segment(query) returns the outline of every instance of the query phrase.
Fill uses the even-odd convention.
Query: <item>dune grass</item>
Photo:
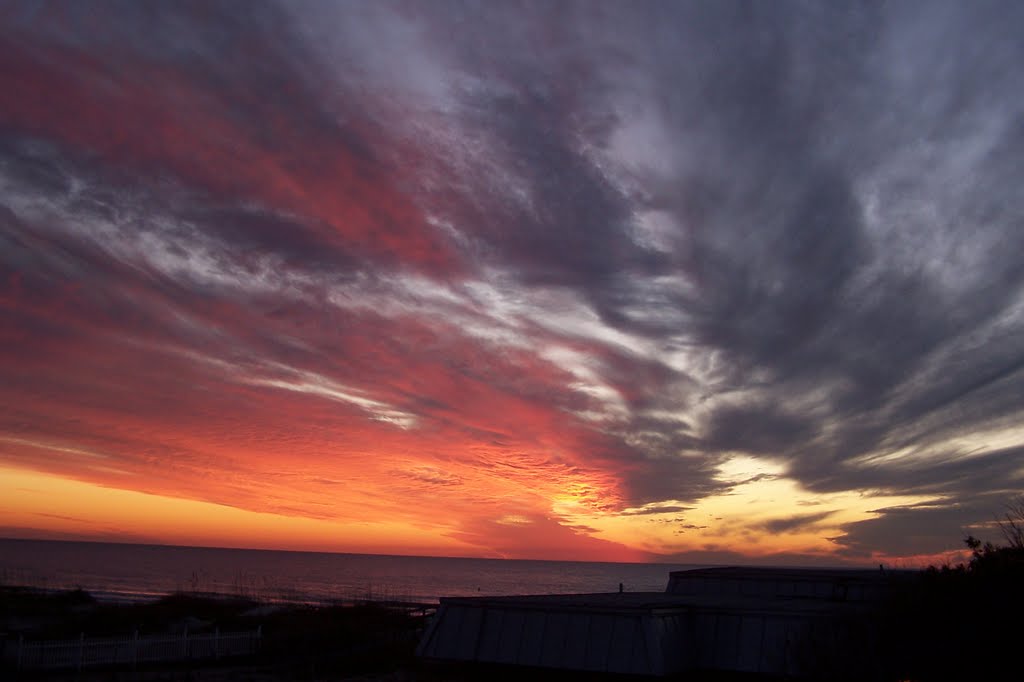
[[[384,604],[314,605],[267,603],[251,599],[178,593],[145,603],[100,603],[84,590],[54,591],[0,586],[0,632],[6,632],[7,639],[53,640],[85,636],[180,633],[187,628],[189,632],[262,630],[261,651],[246,664],[287,679],[313,679],[367,672],[382,673],[413,663],[415,646],[426,620],[420,615]],[[204,661],[204,667],[219,664]]]

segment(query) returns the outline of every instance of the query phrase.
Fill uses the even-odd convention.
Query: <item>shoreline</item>
[[[300,606],[330,606],[342,604],[382,603],[429,605],[438,605],[442,596],[409,595],[386,589],[339,590],[332,594],[320,592],[304,592],[298,589],[279,587],[263,587],[259,588],[227,586],[223,589],[194,589],[182,586],[150,590],[128,589],[121,590],[89,585],[87,581],[41,579],[15,581],[0,579],[0,591],[9,590],[33,591],[43,594],[55,594],[80,591],[88,593],[98,602],[106,604],[147,604],[174,595],[187,595],[202,598],[226,600],[249,600],[261,603]]]
[[[0,583],[0,595],[10,591],[36,594],[42,596],[56,596],[72,593],[84,593],[100,604],[114,606],[126,606],[151,604],[170,597],[184,597],[221,602],[248,601],[265,606],[326,608],[367,605],[376,605],[394,607],[437,607],[441,601],[439,597],[422,599],[379,596],[325,598],[310,597],[291,597],[257,596],[237,593],[200,590],[177,590],[166,592],[140,592],[96,590],[78,586],[70,587],[57,587],[28,584],[10,584]]]

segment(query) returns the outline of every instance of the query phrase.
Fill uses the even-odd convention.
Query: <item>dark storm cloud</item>
[[[708,432],[702,442],[707,447],[718,450],[735,450],[766,455],[771,455],[786,451],[792,444],[806,442],[812,435],[810,420],[779,413],[770,407],[752,405],[720,410],[713,414],[708,425]]]
[[[820,512],[822,513],[801,514],[783,518],[773,519],[767,522],[763,523],[760,527],[767,532],[773,534],[785,533],[812,527],[829,517],[834,512]]]
[[[215,236],[243,253],[252,251],[257,254],[279,256],[288,265],[299,265],[310,269],[330,268],[337,272],[357,269],[361,264],[358,258],[342,249],[320,230],[312,229],[301,221],[286,215],[277,215],[272,212],[253,207],[215,206],[205,207],[190,206],[187,210],[179,212],[181,218],[189,224],[194,225],[206,235]]]
[[[587,153],[589,146],[604,144],[617,115],[608,108],[606,74],[600,73],[602,55],[589,46],[585,8],[550,5],[518,9],[451,3],[431,10],[418,7],[432,36],[440,41],[435,48],[469,78],[471,85],[453,87],[458,125],[468,141],[486,146],[486,165],[480,177],[472,179],[468,194],[453,202],[443,202],[438,209],[465,230],[481,263],[511,268],[525,284],[568,285],[595,299],[610,295],[631,274],[646,275],[665,271],[666,257],[631,239],[633,205],[622,188],[616,186]]]
[[[975,497],[965,497],[951,504],[895,507],[877,510],[880,515],[876,518],[857,522],[843,526],[844,535],[833,540],[840,548],[840,553],[853,559],[870,556],[873,551],[890,555],[911,554],[926,555],[940,553],[955,547],[964,550],[963,540],[969,535],[980,536],[990,540],[1001,540],[994,528],[996,519],[1008,500],[1003,494],[986,494]]]
[[[966,498],[993,492],[1009,496],[1024,485],[1024,449],[1016,447],[975,454],[965,451],[946,451],[919,459],[911,455],[890,462],[865,464],[856,468],[838,469],[838,473],[827,465],[822,467],[829,476],[844,476],[851,488],[884,489],[899,493],[941,494],[953,492]],[[819,472],[801,470],[813,484],[812,476]]]
[[[955,452],[944,465],[911,454],[871,466],[858,463],[865,454],[933,447],[965,434],[1009,428],[1022,407],[1020,340],[1024,206],[1019,198],[1024,112],[1019,68],[1024,52],[1008,27],[1021,24],[1020,8],[999,2],[981,7],[850,4],[826,6],[675,3],[593,13],[534,5],[511,17],[452,6],[454,20],[471,27],[461,68],[503,81],[500,97],[472,96],[466,108],[497,135],[542,220],[512,213],[496,198],[478,193],[482,214],[496,216],[503,237],[484,236],[528,282],[535,274],[585,292],[607,323],[667,343],[678,337],[722,358],[706,391],[751,392],[716,408],[685,444],[708,452],[733,450],[782,459],[805,485],[823,492],[869,487],[903,493],[973,495],[1002,480],[1019,488],[1017,455],[999,450],[972,459]],[[598,147],[608,144],[616,127],[634,123],[615,108],[615,96],[634,101],[633,113],[654,111],[664,129],[661,167],[640,170],[640,189],[625,190],[574,145],[582,133]],[[661,252],[629,240],[640,212],[667,211],[679,227]],[[668,495],[663,477],[637,477],[633,493],[642,501]],[[648,276],[675,274],[693,284],[673,293],[655,287]],[[685,478],[693,464],[678,458],[663,467]],[[546,22],[555,27],[547,34],[522,30]],[[608,84],[621,77],[619,93]]]
[[[659,258],[632,242],[627,234],[629,209],[625,199],[572,144],[569,122],[557,120],[551,111],[559,109],[559,103],[527,90],[491,98],[473,106],[480,120],[471,122],[495,136],[499,142],[498,153],[514,163],[512,169],[525,184],[530,203],[501,211],[502,205],[488,205],[481,218],[488,227],[479,237],[497,250],[505,265],[511,265],[526,282],[565,284],[582,287],[587,293],[612,287],[616,273],[637,269],[641,272],[651,271]],[[503,196],[508,187],[499,190]]]

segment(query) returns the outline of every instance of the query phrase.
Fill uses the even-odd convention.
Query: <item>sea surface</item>
[[[0,585],[28,585],[50,589],[82,588],[102,600],[119,601],[151,600],[173,592],[196,592],[246,596],[260,600],[315,603],[364,599],[434,602],[441,596],[504,595],[550,593],[581,593],[618,591],[620,582],[626,591],[663,591],[670,571],[698,566],[679,564],[608,563],[345,554],[52,541],[0,539]]]

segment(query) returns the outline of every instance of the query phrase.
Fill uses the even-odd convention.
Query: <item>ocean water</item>
[[[74,542],[0,539],[0,584],[25,585],[56,589],[83,588],[101,599],[130,601],[152,599],[174,592],[201,592],[238,595],[272,601],[315,602],[358,599],[396,599],[431,603],[443,596],[502,595],[553,593],[617,592],[620,582],[627,591],[663,591],[670,571],[697,566],[668,564],[637,564],[343,554]]]

